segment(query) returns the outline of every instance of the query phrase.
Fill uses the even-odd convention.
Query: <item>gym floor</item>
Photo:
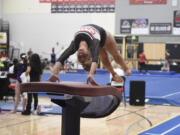
[[[145,106],[130,106],[128,102],[126,108],[122,102],[119,107],[112,114],[107,117],[98,119],[91,119],[81,118],[81,135],[137,135],[141,132],[168,119],[177,115],[178,115],[180,111],[180,107],[172,106],[159,105],[155,105],[145,104]],[[19,111],[15,114],[11,114],[10,112],[4,112],[3,110],[0,114],[0,131],[1,135],[56,135],[61,134],[61,115],[55,115],[49,114],[40,116],[38,115],[23,116]],[[39,104],[43,104],[52,105],[52,103],[49,98],[45,97],[40,97],[39,100],[40,100]]]

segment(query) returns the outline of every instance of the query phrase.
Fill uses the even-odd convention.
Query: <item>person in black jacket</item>
[[[32,54],[32,56],[30,58],[29,63],[28,70],[30,77],[30,82],[39,82],[41,81],[42,69],[41,63],[39,55],[35,53],[36,54]],[[32,95],[34,98],[34,112],[38,111],[37,110],[38,102],[38,93],[28,93],[28,98],[26,108],[27,109],[23,112],[21,113],[24,115],[30,115],[31,113]]]

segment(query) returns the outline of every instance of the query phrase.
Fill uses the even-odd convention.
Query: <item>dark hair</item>
[[[31,55],[33,56],[30,57],[30,59],[29,63],[31,67],[33,70],[33,71],[37,71],[35,72],[42,74],[42,69],[41,62],[40,58],[38,54],[35,53]]]
[[[82,65],[83,69],[88,72],[90,71],[91,66],[92,62],[91,59],[89,59],[83,64]]]
[[[13,64],[16,65],[18,64],[18,59],[14,58],[13,60]]]
[[[20,56],[21,60],[22,59],[28,58],[27,57],[25,53],[21,53]]]

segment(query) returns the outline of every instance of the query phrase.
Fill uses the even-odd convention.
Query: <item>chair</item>
[[[125,91],[125,86],[124,88],[125,84],[126,77],[125,79],[124,75],[125,77],[124,72],[122,69],[116,68],[118,69],[114,69],[117,74],[123,78],[123,82],[119,83],[121,82],[117,82],[113,81],[112,76],[111,74],[110,77],[110,85],[115,87],[122,93],[124,105],[126,108],[126,100]]]
[[[15,93],[16,79],[14,76],[15,75],[9,74],[8,73],[6,80],[5,87],[6,89],[4,94],[2,95],[6,97],[4,99],[5,101],[8,100],[8,97],[11,96],[13,97],[13,101],[14,99]]]

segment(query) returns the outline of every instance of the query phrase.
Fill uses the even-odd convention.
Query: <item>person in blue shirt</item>
[[[22,82],[21,77],[20,77],[22,73],[26,72],[26,74],[28,74],[27,72],[27,68],[28,64],[27,55],[25,53],[21,53],[23,54],[20,54],[21,61],[17,64],[16,71],[17,69],[16,73],[17,71],[16,76],[16,82],[15,93],[15,97],[14,108],[12,112],[12,113],[16,113],[17,111],[18,106],[20,99],[21,92],[20,91],[20,85]],[[22,111],[24,111],[26,106],[26,98],[22,95],[23,100],[22,103]]]
[[[56,49],[52,48],[51,59],[51,64],[53,67],[56,61],[56,57],[55,50]]]

